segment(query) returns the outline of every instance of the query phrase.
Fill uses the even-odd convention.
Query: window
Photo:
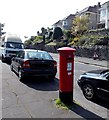
[[[86,16],[90,17],[91,14],[90,13],[86,13]]]
[[[31,59],[41,59],[48,60],[52,60],[52,58],[48,53],[44,52],[39,52],[33,51],[29,51],[27,54],[28,58]]]
[[[100,21],[105,21],[106,19],[106,9],[102,9],[100,12]]]
[[[24,48],[24,45],[21,43],[8,42],[6,44],[5,42],[6,48],[12,48],[17,49],[15,48],[22,49]]]
[[[24,53],[25,55],[24,51],[21,51],[17,53],[17,57],[22,58],[24,58]]]
[[[67,26],[68,24],[66,20],[64,21],[63,22],[63,26]]]

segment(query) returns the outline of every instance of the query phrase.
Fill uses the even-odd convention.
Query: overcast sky
[[[6,32],[15,33],[19,35],[27,36],[36,35],[38,30],[40,31],[41,27],[45,27],[45,28],[49,27],[56,22],[61,19],[62,19],[70,14],[76,14],[74,13],[78,10],[79,11],[89,6],[97,5],[98,2],[101,2],[101,5],[109,0],[0,0],[0,22],[5,23],[5,30]]]

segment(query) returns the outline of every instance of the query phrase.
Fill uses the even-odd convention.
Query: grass
[[[55,100],[55,104],[57,108],[59,108],[67,110],[69,109],[59,98]]]
[[[68,110],[74,108],[76,108],[76,106],[82,106],[74,100],[73,100],[71,104],[64,104],[59,98],[54,100],[55,102],[56,107],[61,109]]]
[[[45,45],[52,46],[56,46],[56,43],[52,42],[49,43]]]

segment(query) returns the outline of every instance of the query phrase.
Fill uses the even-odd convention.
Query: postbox
[[[76,50],[72,48],[68,47],[63,47],[56,50],[59,52],[59,97],[61,100],[62,101],[68,103],[72,102],[73,100],[73,88],[74,72],[74,52],[76,52]]]

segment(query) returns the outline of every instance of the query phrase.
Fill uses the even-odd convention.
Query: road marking
[[[102,68],[108,68],[104,66],[94,65],[89,63],[88,65],[92,66]],[[86,63],[79,62],[75,61],[75,63],[83,64],[87,65]]]
[[[79,71],[81,72],[85,72],[87,71],[81,70]]]

